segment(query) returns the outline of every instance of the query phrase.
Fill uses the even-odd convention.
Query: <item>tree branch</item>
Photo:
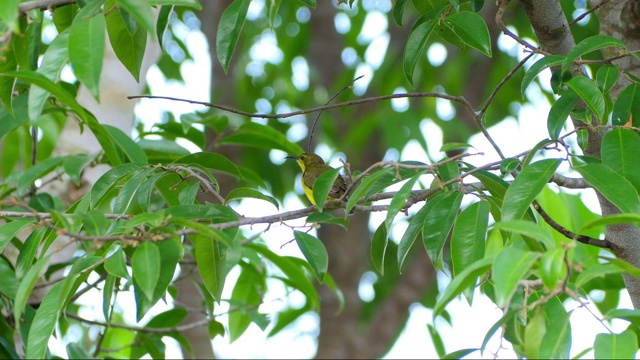
[[[611,242],[605,238],[604,240],[596,239],[588,236],[582,235],[577,234],[573,232],[562,226],[553,220],[549,215],[540,205],[537,201],[533,201],[533,206],[545,221],[548,224],[554,229],[566,237],[575,240],[584,244],[590,245],[602,248],[613,249],[615,245]]]
[[[19,8],[19,12],[23,13],[31,10],[38,9],[48,9],[54,6],[58,6],[72,4],[76,3],[76,0],[36,0],[20,3]]]

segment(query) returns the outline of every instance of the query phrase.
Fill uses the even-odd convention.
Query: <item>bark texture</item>
[[[562,9],[558,0],[522,0],[524,8],[537,36],[542,49],[551,53],[565,55],[575,46],[575,42]],[[600,34],[616,37],[621,40],[631,49],[640,49],[640,3],[636,0],[607,1],[596,13],[600,24]],[[640,268],[640,228],[634,225],[616,225],[607,227],[606,238],[615,244],[614,255]],[[624,276],[624,280],[630,295],[634,308],[640,309],[640,280],[630,276]],[[640,61],[631,55],[615,61],[622,71],[626,71],[640,77]],[[591,156],[600,157],[601,142],[605,132],[590,132],[589,141],[585,154]],[[604,216],[620,213],[618,208],[598,193],[599,203]],[[619,83],[610,91],[611,99],[614,103],[622,90],[629,85],[630,81],[621,77]],[[591,1],[592,6],[599,4],[603,1]],[[580,125],[579,120],[574,120],[574,126]]]

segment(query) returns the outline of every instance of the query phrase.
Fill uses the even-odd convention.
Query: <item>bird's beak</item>
[[[284,158],[289,159],[293,159],[297,160],[298,158],[298,156],[287,156]]]

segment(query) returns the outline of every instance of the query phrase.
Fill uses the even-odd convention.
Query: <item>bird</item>
[[[331,166],[327,165],[321,157],[313,153],[304,153],[298,156],[287,156],[286,158],[296,160],[302,170],[301,183],[307,197],[313,205],[317,205],[313,195],[313,186],[318,177],[325,172],[333,169]],[[347,188],[346,183],[342,175],[338,175],[327,196],[327,200],[338,199],[344,194]]]

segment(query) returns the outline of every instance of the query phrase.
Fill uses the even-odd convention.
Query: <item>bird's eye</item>
[[[300,160],[304,161],[305,160],[305,156],[300,156]]]

